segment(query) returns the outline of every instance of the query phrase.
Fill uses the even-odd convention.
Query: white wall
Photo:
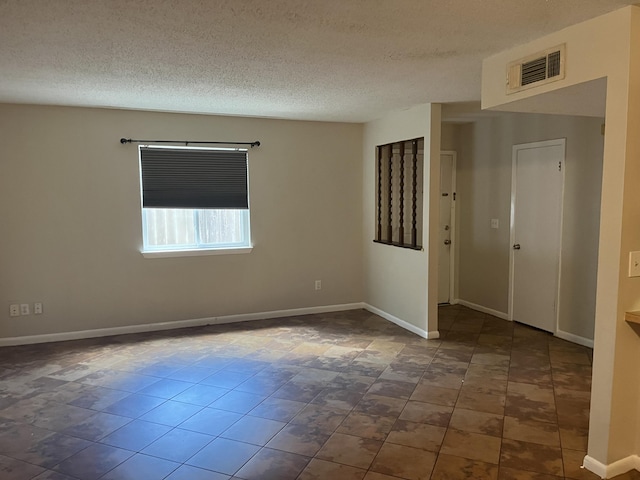
[[[0,251],[0,306],[2,310],[0,338],[61,332],[348,303],[362,301],[362,191],[361,186],[362,126],[355,124],[321,123],[112,110],[6,105],[0,105],[0,221],[3,242]],[[157,259],[144,259],[140,253],[142,242],[137,147],[118,143],[121,137],[164,139],[262,141],[262,146],[249,150],[252,241],[255,247],[251,254]],[[9,303],[44,302],[44,315],[9,318]],[[314,291],[315,279],[322,279],[322,291]]]
[[[459,299],[506,314],[508,310],[512,152],[512,145],[566,137],[566,152],[560,296],[559,331],[592,340],[595,317],[595,299],[604,138],[601,134],[602,120],[597,118],[526,114],[502,114],[484,118],[458,127],[458,150],[457,191],[458,195]],[[499,229],[489,228],[492,217],[499,220]]]
[[[363,147],[363,209],[364,297],[366,303],[407,324],[413,331],[423,335],[437,336],[437,244],[432,240],[438,229],[429,228],[437,219],[437,199],[439,171],[440,131],[440,106],[431,104],[418,106],[399,112],[394,113],[365,125]],[[424,173],[423,177],[424,193],[422,252],[372,242],[375,237],[375,182],[376,146],[424,136]],[[436,188],[431,187],[435,180]],[[434,209],[433,194],[436,201]]]

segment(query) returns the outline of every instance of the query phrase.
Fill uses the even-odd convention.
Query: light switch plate
[[[640,276],[640,251],[634,251],[629,253],[629,277],[636,277]]]
[[[499,227],[499,219],[491,219],[491,223],[490,224],[492,229],[498,229]]]

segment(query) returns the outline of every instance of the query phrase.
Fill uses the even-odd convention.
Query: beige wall
[[[455,124],[451,123],[445,123],[443,122],[441,126],[441,150],[446,151],[452,151],[456,149],[457,143],[457,138],[459,126]]]
[[[624,320],[624,311],[640,309],[640,277],[628,278],[627,273],[629,251],[640,250],[640,190],[636,185],[640,173],[637,160],[640,153],[640,101],[637,97],[640,86],[640,8],[631,6],[572,27],[486,59],[483,64],[482,107],[536,112],[535,96],[554,91],[562,98],[560,89],[606,77],[606,133],[604,149],[596,302],[595,342],[588,456],[585,460],[588,468],[608,475],[607,465],[623,460],[623,465],[634,465],[632,456],[640,452],[640,447],[637,443],[638,407],[640,400],[640,377],[637,367],[640,348],[640,336]],[[565,79],[509,96],[505,94],[504,77],[508,62],[562,43],[567,43],[567,74]],[[589,103],[592,98],[584,96],[573,101]]]
[[[457,183],[458,201],[457,207],[459,260],[458,275],[458,298],[507,315],[508,311],[512,161],[512,145],[562,138],[566,138],[566,153],[561,262],[559,331],[592,340],[595,316],[595,299],[602,171],[603,139],[601,132],[602,120],[596,118],[525,114],[502,114],[488,117],[459,127]],[[492,217],[499,220],[499,229],[489,228]]]
[[[362,192],[361,188],[362,126],[354,124],[322,123],[92,109],[0,105],[0,222],[3,235],[0,256],[0,304],[4,313],[0,329],[0,337],[42,334],[338,304],[362,302]],[[249,151],[251,218],[253,253],[237,255],[144,259],[140,253],[142,241],[137,147],[118,143],[121,137],[261,141],[263,146]],[[44,302],[44,315],[7,318],[10,303],[29,303]],[[314,291],[315,279],[322,279],[322,291]]]
[[[502,123],[498,118],[491,118],[460,126],[456,179],[457,200],[456,204],[458,261],[457,266],[457,298],[505,314],[508,310],[509,266],[509,217],[511,184],[510,143],[503,138]],[[491,218],[497,218],[501,224],[498,230],[489,228]]]
[[[422,105],[400,112],[394,113],[365,125],[363,145],[363,210],[364,296],[366,303],[412,326],[415,332],[437,334],[437,246],[432,237],[437,230],[429,228],[431,222],[437,222],[433,209],[428,203],[430,195],[437,195],[438,176],[432,173],[439,171],[440,131],[440,105]],[[376,146],[417,137],[425,137],[424,156],[424,177],[425,204],[423,210],[423,251],[418,251],[374,243],[375,233],[375,180]],[[431,189],[431,183],[435,180],[437,188]],[[429,265],[435,266],[430,272]],[[435,247],[435,264],[433,261]]]

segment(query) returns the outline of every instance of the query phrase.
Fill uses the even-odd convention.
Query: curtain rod
[[[233,145],[250,145],[251,148],[262,145],[260,141],[248,142],[231,142],[209,141],[201,141],[179,140],[139,140],[128,138],[120,138],[120,144],[131,143],[184,143],[186,146],[190,144],[210,144]]]

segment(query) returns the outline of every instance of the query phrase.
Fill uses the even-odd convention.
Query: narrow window
[[[418,138],[377,146],[376,154],[376,229],[374,242],[418,250],[422,249],[422,222],[424,138]]]

